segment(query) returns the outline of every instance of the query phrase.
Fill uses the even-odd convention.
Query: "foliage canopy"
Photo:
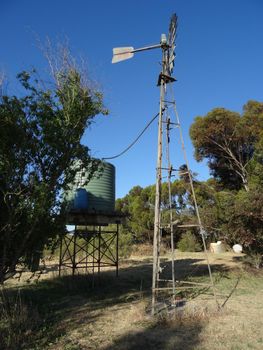
[[[71,167],[76,160],[81,160],[83,165],[95,170],[98,164],[90,157],[88,148],[81,144],[81,138],[86,128],[90,125],[97,114],[106,112],[103,106],[102,95],[91,86],[84,86],[80,72],[72,66],[67,69],[61,71],[57,77],[59,83],[52,89],[45,88],[39,79],[36,71],[19,73],[18,78],[24,89],[24,93],[22,97],[2,95],[0,101],[0,214],[0,281],[3,281],[14,274],[17,263],[23,261],[30,267],[34,269],[37,265],[44,246],[59,232],[64,231],[63,210],[61,195],[73,178],[78,169]]]
[[[247,191],[249,187],[248,183],[249,179],[249,167],[254,156],[256,148],[262,137],[263,123],[263,103],[253,101],[249,101],[243,108],[243,115],[221,108],[216,108],[203,117],[196,117],[190,129],[190,134],[195,150],[195,156],[198,162],[206,158],[212,175],[225,187],[238,190],[243,186]]]

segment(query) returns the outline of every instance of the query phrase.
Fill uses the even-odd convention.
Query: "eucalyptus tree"
[[[256,147],[261,137],[263,128],[263,103],[254,101],[250,101],[244,106],[242,115],[223,108],[215,108],[204,116],[197,116],[190,129],[190,134],[195,150],[195,156],[198,161],[207,159],[211,173],[217,180],[230,189],[234,189],[239,190],[242,186],[247,192],[249,189],[249,169],[251,161],[253,158]]]

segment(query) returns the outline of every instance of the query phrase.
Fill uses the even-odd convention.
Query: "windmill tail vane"
[[[112,63],[115,63],[132,58],[134,55],[134,48],[132,47],[118,47],[113,49],[113,54]]]

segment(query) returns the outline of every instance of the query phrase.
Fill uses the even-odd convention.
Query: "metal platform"
[[[68,213],[67,220],[67,224],[70,225],[82,225],[86,226],[93,225],[106,226],[110,224],[120,224],[124,223],[125,219],[126,216],[124,214],[117,212],[106,212],[90,211],[73,209]]]
[[[62,270],[71,269],[72,274],[81,273],[92,274],[93,277],[96,272],[99,276],[102,268],[113,267],[116,269],[116,276],[118,276],[119,259],[118,255],[119,235],[119,225],[125,221],[125,215],[115,212],[91,212],[83,210],[72,210],[68,213],[67,222],[68,225],[73,225],[74,229],[66,234],[61,236],[60,243],[59,276],[60,274],[61,276]]]

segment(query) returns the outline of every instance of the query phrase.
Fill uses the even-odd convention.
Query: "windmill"
[[[153,262],[152,285],[152,316],[157,312],[156,306],[159,292],[165,290],[171,290],[171,302],[172,306],[176,306],[175,298],[176,292],[176,284],[179,282],[181,288],[184,282],[189,284],[189,281],[176,281],[175,276],[174,239],[174,229],[176,226],[181,228],[196,227],[200,233],[207,262],[208,270],[210,278],[210,283],[206,285],[213,290],[214,297],[217,305],[217,303],[214,285],[206,247],[205,234],[201,221],[195,195],[191,172],[189,166],[184,145],[181,127],[177,111],[174,96],[170,100],[166,98],[167,92],[167,85],[177,81],[173,76],[174,64],[176,56],[175,50],[176,46],[175,42],[177,34],[177,27],[178,19],[176,14],[173,14],[170,21],[168,36],[162,33],[160,43],[153,45],[135,49],[134,47],[119,47],[113,49],[113,53],[112,64],[129,59],[133,57],[135,53],[160,48],[162,51],[162,68],[158,80],[158,85],[160,89],[159,115],[158,126],[158,139],[156,177],[155,206],[153,248]],[[189,176],[189,181],[191,189],[197,221],[197,224],[181,225],[178,224],[178,220],[174,220],[172,211],[171,188],[171,178],[176,171],[182,175],[181,169],[176,169],[171,165],[170,156],[170,131],[173,127],[178,129],[184,158],[186,164],[185,175]],[[170,232],[171,242],[171,260],[172,280],[166,280],[159,278],[162,271],[160,260],[160,251],[162,236],[162,231],[164,227],[162,220],[161,195],[163,172],[166,172],[168,185],[170,218],[170,222],[167,228]],[[175,122],[172,122],[167,110],[171,107],[173,108],[175,116]],[[163,287],[159,285],[165,281],[173,285],[170,287]],[[166,164],[164,164],[163,153],[166,153]],[[166,132],[166,138],[164,138],[164,128]],[[199,283],[193,282],[195,286]]]

